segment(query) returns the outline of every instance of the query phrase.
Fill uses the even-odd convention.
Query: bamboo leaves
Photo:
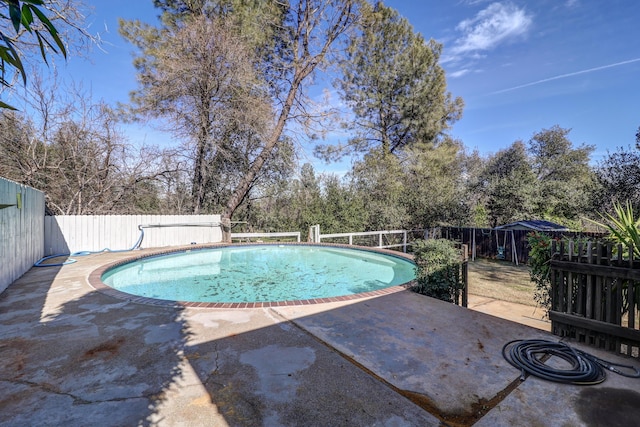
[[[14,69],[22,78],[23,84],[27,83],[27,75],[19,53],[15,46],[17,39],[22,35],[21,28],[37,38],[40,54],[45,63],[47,63],[47,48],[56,53],[60,53],[66,58],[67,52],[63,42],[59,36],[58,31],[39,7],[44,5],[43,0],[0,0],[0,7],[4,6],[8,8],[8,16],[0,12],[0,19],[10,20],[16,34],[12,37],[0,31],[0,85],[7,87],[12,86],[7,76],[8,69]],[[12,106],[0,101],[0,109],[16,110]],[[33,24],[39,21],[45,30],[37,29]],[[44,33],[47,33],[53,42],[50,41]]]
[[[626,246],[632,246],[635,255],[640,257],[640,217],[636,218],[633,209],[631,202],[627,201],[624,206],[619,203],[614,203],[614,209],[615,215],[608,213],[601,216],[605,223],[589,220],[595,224],[606,229],[610,232],[610,237],[614,242],[622,244]]]

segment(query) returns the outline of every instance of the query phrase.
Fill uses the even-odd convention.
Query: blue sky
[[[453,95],[462,97],[466,103],[463,116],[450,132],[470,149],[476,149],[482,154],[490,154],[507,147],[516,140],[528,141],[534,133],[554,125],[572,129],[569,137],[576,146],[584,143],[597,146],[592,159],[598,161],[608,150],[635,144],[634,134],[640,125],[640,25],[636,22],[640,14],[640,0],[522,0],[500,1],[470,0],[388,0],[384,3],[395,8],[427,39],[432,38],[445,45],[440,63],[446,71],[449,90]],[[103,98],[108,102],[127,102],[129,91],[135,88],[135,74],[131,61],[132,47],[118,35],[117,17],[154,22],[157,14],[150,0],[86,1],[93,9],[88,18],[91,33],[100,33],[103,44],[102,50],[95,47],[90,55],[91,63],[83,59],[71,57],[61,73],[91,89],[95,98]],[[124,128],[132,142],[166,142],[169,137],[150,128],[136,125]],[[338,171],[345,168],[346,164],[326,166],[315,160],[316,169]]]
[[[444,44],[441,65],[446,69],[449,91],[463,98],[466,104],[463,117],[454,127],[452,134],[463,141],[468,148],[476,148],[482,153],[491,153],[506,147],[516,140],[528,141],[534,133],[555,125],[572,129],[569,138],[576,145],[584,143],[596,146],[593,159],[597,160],[615,147],[634,145],[636,131],[640,123],[640,25],[640,2],[633,0],[575,0],[487,1],[483,0],[425,1],[388,0],[386,4],[395,8],[426,38],[432,38]]]

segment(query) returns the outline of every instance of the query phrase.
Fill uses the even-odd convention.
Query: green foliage
[[[348,177],[357,195],[358,199],[363,201],[365,207],[363,214],[367,230],[374,230],[393,229],[406,227],[408,220],[408,214],[401,201],[404,193],[408,191],[404,174],[399,161],[396,157],[375,150],[370,154],[366,155],[363,161],[355,163]]]
[[[536,216],[545,219],[558,218],[575,219],[588,208],[589,196],[594,187],[595,177],[589,163],[594,146],[582,144],[576,148],[568,138],[570,129],[565,129],[555,125],[549,129],[545,129],[533,135],[529,142],[529,152],[531,156],[531,165],[538,181],[539,195],[537,199]]]
[[[358,231],[364,231],[369,218],[362,199],[347,186],[342,184],[337,176],[333,175],[329,175],[324,178],[324,187],[321,204],[322,208],[321,220],[317,222],[326,233],[340,233]]]
[[[120,33],[139,48],[141,55],[135,61],[140,87],[134,94],[132,111],[138,117],[162,117],[176,138],[190,142],[184,151],[191,150],[188,157],[193,158],[191,192],[194,213],[216,210],[220,212],[228,202],[234,184],[238,185],[264,145],[265,129],[269,129],[272,110],[263,82],[254,67],[255,55],[231,24],[220,19],[188,14],[171,24],[159,29],[136,21],[121,21]],[[264,184],[292,157],[291,142],[283,138],[271,152],[270,164],[274,169],[265,168],[261,177]],[[256,182],[250,182],[250,191]]]
[[[335,233],[365,231],[369,217],[359,193],[339,179],[336,175],[323,175],[316,177],[312,165],[306,163],[302,168],[299,178],[292,180],[282,180],[279,186],[270,188],[261,198],[256,200],[252,206],[255,212],[253,217],[239,217],[250,222],[252,226],[261,231],[299,231],[305,237],[310,226],[319,224],[323,233]],[[240,215],[247,212],[243,211]]]
[[[475,205],[472,210],[471,223],[472,226],[478,228],[489,228],[489,221],[487,209],[482,205]]]
[[[613,242],[624,245],[626,247],[632,246],[635,255],[640,257],[640,217],[636,218],[631,202],[627,201],[624,207],[618,203],[614,204],[614,215],[607,213],[601,216],[604,223],[591,220],[595,224],[608,230],[610,234],[609,237]]]
[[[551,309],[551,284],[549,276],[551,256],[551,245],[552,239],[546,234],[535,232],[528,234],[528,244],[530,248],[529,257],[529,264],[531,281],[535,284],[536,288],[534,292],[534,300],[542,307],[548,310]]]
[[[12,70],[21,75],[24,85],[27,81],[27,75],[21,58],[16,48],[17,39],[21,36],[21,28],[29,34],[35,37],[43,60],[47,62],[47,50],[49,49],[55,53],[60,53],[66,58],[66,49],[54,26],[38,6],[44,6],[43,0],[0,0],[0,20],[10,20],[15,32],[13,37],[0,31],[0,86],[8,87],[12,85],[10,80],[7,80],[8,71]],[[16,110],[12,106],[0,101],[0,109]],[[35,25],[39,22],[44,30],[38,29]],[[4,12],[5,7],[8,11],[8,17]],[[46,37],[47,33],[51,40]]]
[[[486,205],[489,223],[491,227],[519,220],[532,218],[537,192],[538,182],[534,174],[528,158],[524,144],[518,141],[506,149],[500,151],[490,158],[481,174],[479,183],[486,196]]]
[[[319,146],[316,153],[326,158],[337,158],[350,153],[369,153],[378,149],[385,153],[395,153],[418,142],[427,143],[434,142],[456,121],[461,117],[463,103],[460,98],[453,98],[446,88],[445,72],[438,63],[443,46],[433,40],[425,41],[421,35],[415,32],[407,19],[400,16],[398,12],[379,1],[374,5],[363,2],[357,35],[350,39],[345,58],[341,61],[343,76],[335,83],[342,97],[353,111],[356,119],[347,126],[357,132],[345,146]]]
[[[548,129],[544,129],[534,134],[527,144],[517,140],[509,147],[488,158],[478,180],[470,185],[471,190],[477,193],[475,204],[484,206],[491,226],[527,219],[544,219],[580,229],[580,216],[591,209],[592,194],[598,187],[595,174],[589,163],[594,147],[587,145],[574,146],[568,138],[569,129],[564,129],[556,125]]]
[[[429,144],[420,144],[407,150],[406,156],[403,160],[405,170],[403,180],[405,189],[402,196],[403,203],[408,214],[410,226],[418,228],[430,227],[444,224],[449,225],[468,225],[470,220],[470,211],[468,205],[471,194],[465,187],[463,179],[465,172],[464,150],[461,142],[446,138],[437,145]]]
[[[623,203],[628,200],[636,211],[640,211],[640,151],[630,147],[626,149],[619,147],[616,151],[608,153],[597,165],[595,169],[598,184],[597,191],[593,192],[592,203],[595,207],[597,212],[610,212],[615,203]]]
[[[120,33],[141,51],[135,61],[140,87],[133,97],[137,113],[156,118],[169,118],[168,128],[191,143],[193,164],[192,194],[194,213],[199,213],[209,198],[208,189],[213,182],[226,182],[225,194],[218,199],[227,199],[222,214],[227,219],[255,196],[256,183],[264,179],[277,156],[293,153],[285,147],[291,142],[285,133],[291,120],[306,126],[317,119],[307,103],[306,86],[315,71],[328,63],[335,43],[355,23],[359,3],[355,0],[332,1],[314,0],[299,0],[295,2],[267,2],[255,0],[157,0],[153,3],[162,11],[160,27],[156,28],[138,21],[120,21]],[[218,166],[230,165],[239,172],[230,180],[217,174]],[[280,159],[281,166],[288,161]]]
[[[461,173],[459,179],[459,186],[464,195],[463,199],[465,204],[468,208],[468,219],[462,225],[478,228],[489,228],[489,211],[487,207],[484,185],[482,174],[486,166],[487,160],[481,156],[477,150],[474,150],[469,153],[465,150],[463,145],[463,150],[457,157],[457,162],[461,164]]]
[[[463,285],[461,278],[460,268],[461,256],[460,252],[455,246],[454,242],[444,239],[430,239],[428,240],[419,240],[414,243],[414,260],[417,265],[416,270],[416,284],[413,289],[415,292],[448,302],[454,302],[456,293],[462,289]]]

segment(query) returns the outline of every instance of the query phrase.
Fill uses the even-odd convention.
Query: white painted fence
[[[139,247],[145,248],[208,243],[218,243],[222,241],[222,230],[220,225],[221,215],[99,215],[87,216],[70,215],[66,216],[45,216],[44,235],[45,255],[64,254],[85,251],[100,251],[105,249],[116,250],[126,250],[134,248],[143,231],[144,237]]]
[[[246,241],[257,241],[263,238],[270,239],[291,238],[295,238],[297,242],[301,241],[301,232],[279,232],[259,233],[231,233],[231,237],[232,241],[237,241],[241,242]]]
[[[320,225],[315,225],[310,227],[309,232],[309,239],[311,242],[320,243],[324,239],[337,239],[346,240],[349,245],[353,245],[354,237],[369,236],[376,238],[373,245],[368,245],[378,248],[402,248],[403,252],[407,252],[407,246],[412,243],[408,240],[408,235],[413,235],[414,231],[404,230],[386,230],[363,232],[324,234],[320,234]],[[385,236],[396,236],[401,238],[401,243],[385,244]]]
[[[45,202],[44,193],[29,187],[4,179],[0,177],[0,292],[7,288],[11,283],[32,267],[35,262],[43,256],[44,243],[43,239]]]

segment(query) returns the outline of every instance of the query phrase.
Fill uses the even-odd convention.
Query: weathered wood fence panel
[[[453,227],[439,227],[436,234],[441,237],[459,242],[468,246],[469,250],[469,256],[472,260],[476,257],[487,258],[501,258],[508,261],[517,260],[518,264],[528,264],[529,252],[528,236],[533,230],[498,230],[487,228]],[[585,238],[596,239],[604,237],[604,233],[562,232],[541,232],[541,233],[557,239],[564,238]],[[503,251],[498,251],[500,247]]]
[[[111,250],[124,250],[131,249],[142,235],[141,228],[145,234],[140,246],[144,248],[207,243],[217,243],[222,241],[222,230],[220,226],[221,215],[92,215],[88,216],[69,215],[65,216],[46,216],[44,224],[44,246],[46,255],[65,254],[83,251],[100,251],[107,248]]]
[[[43,256],[44,243],[43,238],[45,202],[44,193],[29,187],[4,179],[0,177],[0,292],[7,288],[11,283],[31,268],[34,263]]]
[[[468,260],[469,262],[468,253],[468,249],[467,245],[461,245],[461,253],[460,272],[462,285],[462,289],[460,291],[456,291],[454,298],[454,303],[463,307],[468,307]]]
[[[552,241],[552,257],[550,264],[551,298],[552,307],[549,313],[553,333],[562,336],[568,336],[593,346],[635,357],[640,357],[640,262],[632,247],[590,242]]]
[[[527,264],[529,255],[529,249],[527,237],[531,230],[497,230],[486,228],[442,227],[440,232],[443,238],[454,240],[466,245],[469,249],[469,255],[473,260],[477,257],[484,258],[493,258],[516,262],[519,264]]]

